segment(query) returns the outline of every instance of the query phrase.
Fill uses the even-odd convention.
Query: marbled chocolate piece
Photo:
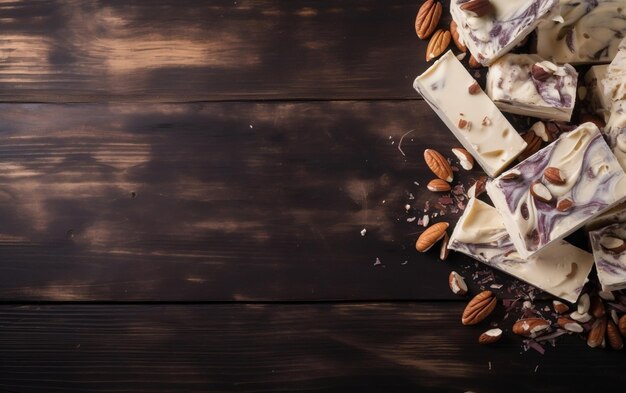
[[[560,13],[564,20],[563,22],[556,20],[545,20],[539,25],[537,47],[538,54],[546,58],[552,58],[556,63],[587,64],[606,63],[611,61],[618,51],[619,42],[626,34],[626,0],[560,0]]]
[[[615,57],[608,66],[604,77],[602,81],[602,86],[605,98],[610,103],[609,110],[614,102],[624,100],[626,99],[626,38],[620,42],[619,50]]]
[[[593,264],[593,259],[592,255],[564,241],[559,241],[543,250],[538,254],[527,259],[522,259],[517,252],[505,228],[502,218],[495,208],[473,197],[469,202],[462,216],[459,220],[450,239],[448,248],[465,254],[492,267],[511,275],[553,295],[571,302],[576,301],[586,281]]]
[[[450,50],[427,70],[415,79],[414,87],[444,122],[465,148],[476,160],[489,176],[495,176],[513,160],[527,145],[517,132],[490,99],[480,88],[472,77]],[[476,88],[470,91],[470,87]]]
[[[529,257],[553,242],[566,236],[583,225],[588,220],[615,206],[626,199],[626,175],[596,126],[589,122],[582,125],[570,132],[563,134],[554,142],[487,184],[487,191],[495,206],[502,215],[506,227],[521,257]],[[510,179],[511,175],[516,173],[517,177]]]
[[[626,238],[626,224],[622,223],[617,223],[589,233],[598,276],[603,291],[612,291],[626,288],[626,246],[623,245]]]
[[[575,104],[578,74],[574,68],[569,64],[558,66],[541,58],[537,55],[515,54],[506,54],[498,59],[488,68],[486,92],[501,111],[523,115],[561,121],[569,121]]]
[[[585,82],[587,89],[587,96],[588,94],[587,102],[589,103],[591,111],[605,120],[608,120],[611,103],[610,99],[606,97],[604,92],[603,81],[607,73],[608,65],[604,64],[605,65],[595,65],[590,68],[585,75]]]
[[[483,65],[490,65],[499,57],[508,52],[524,39],[528,34],[534,30],[543,18],[550,18],[558,9],[558,0],[490,0],[495,10],[493,13],[480,17],[473,16],[461,9],[462,5],[469,0],[451,0],[450,9],[453,20],[457,23],[459,35],[474,57]]]
[[[609,118],[603,130],[603,132],[610,147],[621,166],[626,172],[626,100],[613,102],[610,112]]]

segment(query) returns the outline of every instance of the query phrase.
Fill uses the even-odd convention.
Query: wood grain
[[[435,148],[452,159],[453,136],[422,101],[399,102],[358,102],[163,104],[77,105],[0,105],[0,158],[0,300],[261,300],[380,299],[451,299],[446,283],[449,270],[474,264],[456,255],[445,264],[437,259],[438,250],[418,255],[413,246],[423,227],[406,220],[424,215],[424,202],[438,199],[424,187],[432,177],[421,156],[426,147]],[[467,184],[481,172],[458,172],[457,181]],[[459,214],[431,219],[454,221]],[[401,137],[412,130],[402,141],[403,156],[398,147]]]
[[[206,392],[334,392],[357,391],[482,392],[522,391],[545,392],[571,392],[591,380],[598,391],[611,391],[625,382],[623,353],[587,348],[585,342],[574,336],[562,338],[556,348],[547,348],[544,357],[534,352],[520,353],[520,339],[509,333],[496,347],[477,345],[477,337],[486,326],[462,327],[458,319],[464,305],[458,303],[408,303],[404,304],[316,305],[163,305],[145,306],[102,305],[0,306],[0,346],[3,355],[0,364],[0,390],[4,392]]]
[[[0,102],[107,102],[111,101],[154,102],[175,102],[258,99],[290,99],[419,98],[411,86],[413,78],[428,66],[423,60],[426,43],[418,39],[414,30],[414,21],[420,2],[406,0],[374,1],[255,0],[179,1],[64,1],[12,2],[0,5],[0,21],[3,25],[0,40]],[[450,19],[446,8],[441,26],[447,26]]]

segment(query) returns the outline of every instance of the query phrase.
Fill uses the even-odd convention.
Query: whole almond
[[[445,232],[441,244],[440,250],[440,254],[439,256],[440,260],[445,261],[447,258],[449,254],[448,244],[449,242],[449,237],[447,233],[448,232]]]
[[[452,39],[456,47],[461,51],[465,53],[467,49],[465,45],[459,35],[457,23],[453,20],[450,23],[450,30]]]
[[[569,318],[565,317],[559,317],[557,321],[558,326],[565,330],[577,333],[581,333],[585,330],[584,329],[580,324]]]
[[[520,171],[516,169],[512,169],[501,176],[501,180],[509,181],[510,180],[514,180],[518,179],[521,175],[521,173]]]
[[[587,339],[587,343],[589,347],[594,348],[601,346],[603,344],[605,337],[607,322],[606,316],[596,320],[595,320],[592,326]]]
[[[533,132],[526,132],[522,137],[527,144],[526,148],[522,151],[518,157],[518,160],[521,161],[533,155],[540,149],[542,141],[540,137],[539,137]]]
[[[573,205],[573,201],[568,198],[565,198],[558,201],[556,208],[558,211],[565,212],[569,210]]]
[[[460,9],[464,11],[470,15],[476,17],[482,17],[490,14],[494,12],[494,8],[492,4],[491,4],[489,0],[470,0],[460,5]]]
[[[568,306],[564,303],[561,302],[557,300],[553,300],[553,307],[555,312],[559,314],[563,314],[567,312],[569,310],[569,306]]]
[[[461,167],[466,170],[470,170],[473,168],[474,164],[474,159],[470,153],[466,150],[464,148],[460,148],[456,147],[458,148],[452,148],[452,152],[459,160]]]
[[[453,179],[453,173],[451,168],[448,162],[440,153],[435,150],[431,149],[426,149],[424,152],[424,158],[427,165],[432,172],[439,178],[448,182],[451,182]]]
[[[448,281],[450,289],[455,294],[460,295],[464,295],[468,293],[468,288],[463,277],[453,270],[449,275]]]
[[[607,325],[607,329],[606,334],[609,345],[612,349],[617,350],[621,350],[623,347],[623,340],[617,326],[615,324],[612,320],[608,320]]]
[[[547,167],[544,171],[544,178],[549,182],[556,185],[562,185],[566,183],[566,181],[563,176],[561,172],[558,168],[554,167]]]
[[[602,301],[599,296],[593,296],[591,299],[589,312],[596,318],[600,318],[604,316],[605,316],[606,312],[605,307]]]
[[[479,62],[478,62],[476,58],[472,55],[470,55],[468,62],[469,67],[473,69],[483,68],[482,67],[484,66]]]
[[[447,222],[439,222],[428,227],[419,237],[416,242],[416,250],[420,252],[426,252],[436,243],[443,238],[449,225]]]
[[[436,192],[446,192],[451,190],[451,187],[449,183],[444,180],[438,178],[432,180],[427,184],[427,188],[429,191]]]
[[[608,251],[613,252],[611,253],[619,254],[626,250],[626,242],[622,239],[610,236],[606,236],[600,239],[600,245]]]
[[[622,335],[622,336],[626,337],[626,314],[625,314],[620,317],[618,325],[619,330]]]
[[[427,0],[420,8],[416,17],[415,28],[417,34],[420,39],[426,39],[434,32],[440,19],[442,12],[442,5],[440,2],[432,0]]]
[[[513,333],[523,336],[533,338],[537,336],[537,334],[542,332],[546,330],[550,327],[550,322],[542,318],[524,318],[526,319],[521,319],[516,322],[515,323],[512,328]]]
[[[462,325],[472,325],[477,324],[486,318],[494,309],[497,302],[496,298],[491,291],[487,290],[476,295],[468,304],[464,310],[462,317]]]
[[[537,181],[531,184],[530,189],[531,194],[535,199],[545,203],[549,203],[552,201],[553,197],[548,188],[542,183]]]
[[[427,62],[437,57],[443,53],[448,47],[450,43],[451,38],[450,31],[441,29],[435,32],[431,38],[428,44],[426,51],[426,60]]]
[[[502,330],[498,328],[494,328],[486,331],[482,333],[479,337],[478,341],[480,344],[487,345],[492,344],[499,341],[502,337]]]
[[[481,90],[481,88],[477,81],[475,81],[468,87],[468,91],[470,95],[474,95],[479,93]]]

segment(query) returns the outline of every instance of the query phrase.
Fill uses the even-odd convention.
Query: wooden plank
[[[172,105],[140,104],[100,105],[0,105],[0,289],[0,300],[308,300],[333,299],[452,299],[446,284],[449,271],[474,264],[456,255],[444,264],[437,259],[438,249],[421,256],[414,249],[414,242],[423,227],[406,219],[423,216],[424,202],[438,199],[424,187],[432,177],[421,158],[424,148],[433,147],[450,157],[454,138],[423,101],[383,102],[225,103]],[[481,172],[458,172],[459,182],[467,184]],[[411,130],[401,143],[404,157],[398,148],[401,137]],[[454,220],[459,214],[442,217]]]
[[[115,0],[101,4],[95,1],[50,1],[27,2],[11,2],[0,5],[2,32],[0,39],[0,102],[88,102],[133,101],[181,102],[209,100],[368,98],[418,98],[411,86],[412,79],[427,67],[423,59],[427,43],[418,39],[413,26],[419,3],[411,0],[369,1],[354,0],[321,2],[312,0],[274,1],[268,0],[221,0],[208,2],[195,0],[161,0],[146,2]],[[442,27],[448,25],[450,18],[446,7]]]
[[[4,392],[201,392],[290,392],[401,391],[440,392],[501,392],[506,390],[542,392],[571,392],[591,380],[598,391],[612,391],[625,382],[623,353],[588,348],[576,335],[560,339],[556,348],[547,348],[545,356],[520,350],[520,339],[510,333],[495,347],[480,346],[475,340],[485,326],[464,327],[457,319],[463,305],[459,303],[408,303],[404,304],[208,305],[170,305],[166,306],[88,305],[0,306],[0,345],[3,355],[0,364],[0,389]]]

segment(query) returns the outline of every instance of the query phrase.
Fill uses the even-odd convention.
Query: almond
[[[454,294],[460,295],[464,295],[468,293],[468,288],[462,276],[460,276],[456,271],[452,271],[449,276],[449,286],[451,290]]]
[[[471,122],[466,120],[466,119],[461,118],[460,120],[459,118],[458,125],[457,123],[458,128],[468,130],[468,132],[471,128],[472,123]]]
[[[478,323],[485,319],[495,308],[497,300],[491,291],[487,290],[478,294],[469,302],[464,310],[462,317],[462,325],[473,325]]]
[[[558,326],[568,331],[578,333],[582,333],[585,329],[578,323],[569,318],[565,317],[559,317],[557,321]]]
[[[566,183],[566,181],[563,176],[561,172],[558,168],[554,167],[547,167],[544,171],[544,178],[549,182],[556,185],[562,185]]]
[[[561,302],[557,300],[554,300],[553,303],[553,307],[555,312],[559,314],[563,314],[567,312],[569,310],[569,306],[568,306],[564,303]]]
[[[427,62],[437,57],[443,53],[448,47],[450,43],[451,37],[450,32],[446,30],[440,29],[434,33],[429,42],[426,51],[426,60]]]
[[[564,212],[568,211],[573,205],[573,201],[568,198],[565,198],[558,201],[556,209],[559,211]]]
[[[542,141],[534,132],[528,132],[525,133],[522,137],[527,144],[526,148],[522,151],[518,157],[518,160],[521,161],[533,155],[540,149]]]
[[[441,245],[439,257],[442,261],[446,260],[449,254],[448,244],[449,242],[449,237],[447,233],[448,232],[446,232],[441,243]]]
[[[591,303],[590,297],[588,293],[583,293],[580,297],[577,304],[577,311],[579,314],[583,314],[588,313]]]
[[[461,5],[460,9],[464,11],[470,15],[476,17],[482,17],[490,14],[494,12],[494,8],[492,4],[491,4],[489,0],[469,0]]]
[[[446,192],[451,190],[451,187],[449,183],[444,180],[440,179],[437,178],[432,180],[427,184],[427,188],[429,191],[436,192]]]
[[[466,150],[463,148],[453,148],[452,151],[455,156],[459,159],[461,167],[466,170],[470,170],[473,168],[474,164],[474,160],[470,153]]]
[[[516,169],[512,169],[501,176],[500,179],[506,181],[518,179],[520,177],[521,173],[520,171]]]
[[[442,5],[440,2],[432,0],[427,0],[420,8],[416,17],[415,24],[415,29],[417,34],[420,39],[426,39],[434,32],[440,19],[442,12]]]
[[[615,299],[615,298],[614,294],[610,291],[599,291],[598,294],[600,297],[601,298],[607,301],[614,301]]]
[[[626,314],[620,317],[618,325],[619,330],[622,335],[622,336],[626,337]]]
[[[617,350],[621,350],[623,347],[623,341],[618,328],[612,320],[608,320],[606,334],[609,345],[612,349]]]
[[[591,300],[589,312],[596,318],[601,318],[601,317],[605,316],[606,312],[605,307],[602,301],[598,296],[595,296],[591,298]]]
[[[532,65],[531,70],[531,74],[534,79],[540,81],[545,81],[553,75],[553,71],[544,66],[542,63],[536,63]]]
[[[451,182],[453,179],[453,173],[451,168],[448,162],[440,153],[435,150],[431,149],[426,149],[424,152],[424,158],[427,165],[434,174],[439,178],[448,182]]]
[[[453,19],[450,23],[450,27],[451,37],[455,45],[461,52],[466,53],[467,49],[460,36],[459,35],[458,31],[458,27],[455,21]]]
[[[626,242],[622,239],[610,236],[605,236],[600,239],[600,245],[608,251],[618,254],[626,250]]]
[[[494,328],[486,331],[480,335],[478,341],[480,344],[487,345],[492,344],[499,341],[502,337],[502,330],[498,328]]]
[[[543,183],[537,181],[530,185],[530,192],[533,197],[537,200],[545,203],[549,203],[552,201],[553,197],[549,190]]]
[[[475,198],[479,196],[483,193],[485,192],[486,188],[487,177],[485,176],[481,176],[468,190],[466,195],[470,198]]]
[[[436,243],[443,238],[449,225],[447,222],[439,222],[428,227],[419,237],[416,242],[416,250],[420,252],[424,252],[428,250]]]
[[[595,320],[592,326],[587,339],[587,343],[589,347],[594,348],[601,346],[604,341],[605,337],[607,322],[606,316],[596,320]]]
[[[479,93],[481,90],[481,88],[477,81],[475,81],[468,87],[468,91],[470,95],[474,95]]]
[[[513,333],[523,336],[533,338],[537,336],[537,334],[542,332],[546,330],[550,327],[550,322],[542,318],[524,318],[526,319],[521,319],[516,322],[515,323],[512,328]]]
[[[534,132],[537,137],[541,138],[543,142],[548,142],[550,141],[550,137],[547,132],[547,129],[545,123],[541,121],[536,121],[531,127],[528,132]]]
[[[616,327],[619,322],[619,318],[618,318],[616,310],[612,309],[610,313],[610,317],[616,325]]]
[[[469,67],[473,69],[476,69],[481,68],[484,66],[480,63],[479,63],[473,55],[470,55],[470,57],[468,63]]]
[[[579,313],[578,311],[574,311],[568,316],[572,319],[576,321],[581,323],[585,323],[591,320],[591,315],[587,313]]]

